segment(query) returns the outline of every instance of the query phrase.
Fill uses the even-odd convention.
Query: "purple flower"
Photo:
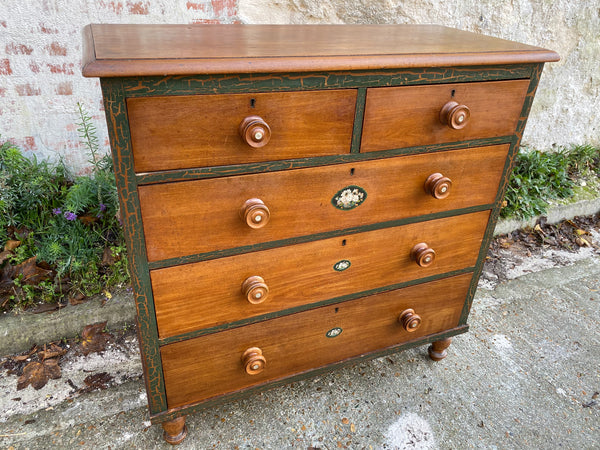
[[[101,203],[99,206],[100,210],[101,211],[105,211],[106,209],[106,205]]]
[[[75,213],[67,211],[67,212],[64,213],[64,216],[67,220],[72,221],[77,219],[77,215]]]
[[[52,211],[54,215],[58,215],[62,214],[62,212],[60,208],[56,208],[52,210]]]

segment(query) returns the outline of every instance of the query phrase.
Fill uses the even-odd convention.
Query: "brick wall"
[[[99,137],[105,151],[109,151],[100,87],[97,79],[83,78],[81,74],[81,30],[87,23],[237,23],[237,0],[8,0],[0,0],[0,140],[11,140],[27,152],[35,152],[38,158],[63,158],[78,171],[86,171],[87,155],[80,142],[77,132],[76,103],[80,102],[95,119]]]

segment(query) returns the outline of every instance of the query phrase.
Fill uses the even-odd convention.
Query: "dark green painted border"
[[[519,147],[522,136],[540,78],[544,64],[534,65],[532,72],[531,79],[513,140],[509,150],[500,184],[494,205],[491,212],[487,228],[482,243],[481,248],[475,268],[474,274],[462,312],[459,324],[466,324],[468,316],[477,287],[477,285],[494,232],[502,203],[514,165],[515,157],[519,151]]]
[[[158,343],[158,335],[145,244],[142,222],[130,143],[129,127],[124,96],[120,79],[103,79],[101,83],[107,120],[108,131],[113,155],[115,174],[119,197],[121,215],[128,254],[128,259],[137,312],[138,332],[142,337],[140,341],[140,350],[143,364],[145,368],[145,377],[150,413],[153,414],[167,409],[161,360]]]
[[[412,341],[383,349],[369,354],[365,354],[291,376],[268,382],[264,384],[252,387],[239,391],[208,399],[204,401],[192,405],[169,410],[163,413],[155,414],[151,414],[151,423],[155,424],[171,420],[181,416],[192,414],[208,408],[213,407],[226,402],[231,402],[242,399],[254,394],[287,384],[333,371],[334,370],[381,357],[427,344],[468,332],[468,325],[463,325],[456,328],[439,333],[416,339]],[[433,360],[431,364],[436,364]]]
[[[366,291],[358,292],[313,303],[305,304],[295,307],[245,319],[213,327],[202,329],[179,335],[161,339],[159,341],[161,346],[201,336],[235,328],[269,319],[272,319],[320,307],[343,302],[407,287],[473,272],[474,267],[468,267],[462,269],[418,279],[414,279],[396,284],[371,289]]]
[[[465,82],[489,81],[530,78],[533,64],[517,65],[476,66],[468,67],[396,69],[373,71],[349,71],[281,74],[275,75],[263,74],[207,75],[134,78],[124,78],[124,88],[128,97],[231,93],[260,92],[274,92],[327,89],[359,88]]]
[[[357,92],[357,96],[355,110],[355,114],[351,146],[351,153],[359,153],[360,149],[362,134],[362,130],[365,108],[367,89],[365,88],[358,88]]]
[[[304,168],[388,158],[399,156],[429,153],[510,143],[513,143],[513,135],[488,138],[403,148],[375,152],[357,153],[351,153],[329,156],[305,158],[223,166],[219,166],[147,173],[137,174],[137,185],[194,180],[255,173],[261,173]]]
[[[269,249],[282,246],[299,244],[306,242],[376,230],[408,224],[443,218],[487,210],[492,208],[494,204],[487,204],[485,205],[478,205],[466,208],[453,210],[446,210],[431,214],[419,216],[413,216],[401,219],[364,225],[314,234],[295,237],[232,248],[162,260],[149,262],[148,266],[150,270],[197,262],[229,256]]]

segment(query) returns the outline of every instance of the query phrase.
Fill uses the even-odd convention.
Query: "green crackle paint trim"
[[[163,413],[150,415],[151,423],[156,424],[175,419],[175,418],[196,413],[209,408],[220,405],[226,402],[231,402],[246,398],[257,393],[316,376],[359,363],[386,356],[402,351],[421,346],[462,334],[467,332],[469,328],[468,325],[462,325],[447,331],[423,337],[407,342],[393,346],[370,353],[351,358],[287,377],[267,382],[261,385],[255,386],[238,391],[226,394],[187,406],[168,410]]]
[[[125,101],[120,79],[102,79],[101,83],[107,120],[108,131],[113,155],[116,183],[118,190],[125,239],[128,251],[128,259],[137,312],[138,336],[145,336],[140,341],[140,350],[146,376],[145,380],[150,412],[154,414],[167,409],[161,359],[158,344],[158,335],[146,253],[144,236],[132,156],[130,145],[129,127]]]
[[[365,225],[358,226],[349,228],[302,236],[295,237],[232,248],[162,260],[156,261],[152,261],[148,263],[150,270],[213,259],[245,253],[269,249],[281,246],[291,245],[323,239],[392,227],[442,218],[487,210],[492,208],[494,204],[487,204],[452,210],[447,210],[425,215],[417,216]]]
[[[360,149],[362,134],[363,122],[365,109],[367,88],[358,88],[357,95],[355,110],[355,114],[351,146],[350,153],[358,153]]]
[[[491,242],[501,207],[501,203],[504,197],[515,161],[515,157],[518,152],[522,136],[544,65],[544,63],[534,65],[532,69],[530,82],[516,129],[509,150],[500,184],[483,239],[480,252],[475,266],[474,275],[470,286],[468,292],[460,319],[459,324],[466,324],[477,287],[477,283],[481,274],[489,246]]]
[[[137,184],[140,185],[214,178],[255,173],[261,173],[321,166],[388,158],[399,156],[430,153],[467,148],[471,148],[512,143],[513,135],[497,137],[411,147],[401,148],[375,152],[342,154],[331,156],[285,160],[225,166],[220,166],[137,174]]]
[[[309,310],[320,307],[357,299],[363,297],[382,293],[442,279],[465,274],[473,272],[474,267],[468,267],[462,269],[403,282],[337,297],[332,298],[320,301],[270,313],[252,317],[229,323],[160,339],[161,346],[190,339],[255,323]]]
[[[403,86],[423,84],[433,84],[463,82],[492,81],[525,78],[530,78],[533,64],[517,65],[479,66],[470,67],[394,69],[375,71],[294,73],[273,75],[269,74],[207,75],[128,78],[123,82],[127,97],[174,95],[188,95],[257,92],[268,92],[352,88],[364,88],[382,86]]]

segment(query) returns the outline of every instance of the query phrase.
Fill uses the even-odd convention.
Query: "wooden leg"
[[[166,442],[172,445],[176,445],[181,443],[185,438],[187,434],[187,428],[185,425],[186,416],[182,416],[177,418],[170,421],[165,422],[161,423],[164,430],[163,436]]]
[[[452,338],[448,338],[438,341],[434,341],[428,349],[429,355],[431,359],[435,361],[439,361],[443,359],[448,355],[446,350],[452,342]]]

